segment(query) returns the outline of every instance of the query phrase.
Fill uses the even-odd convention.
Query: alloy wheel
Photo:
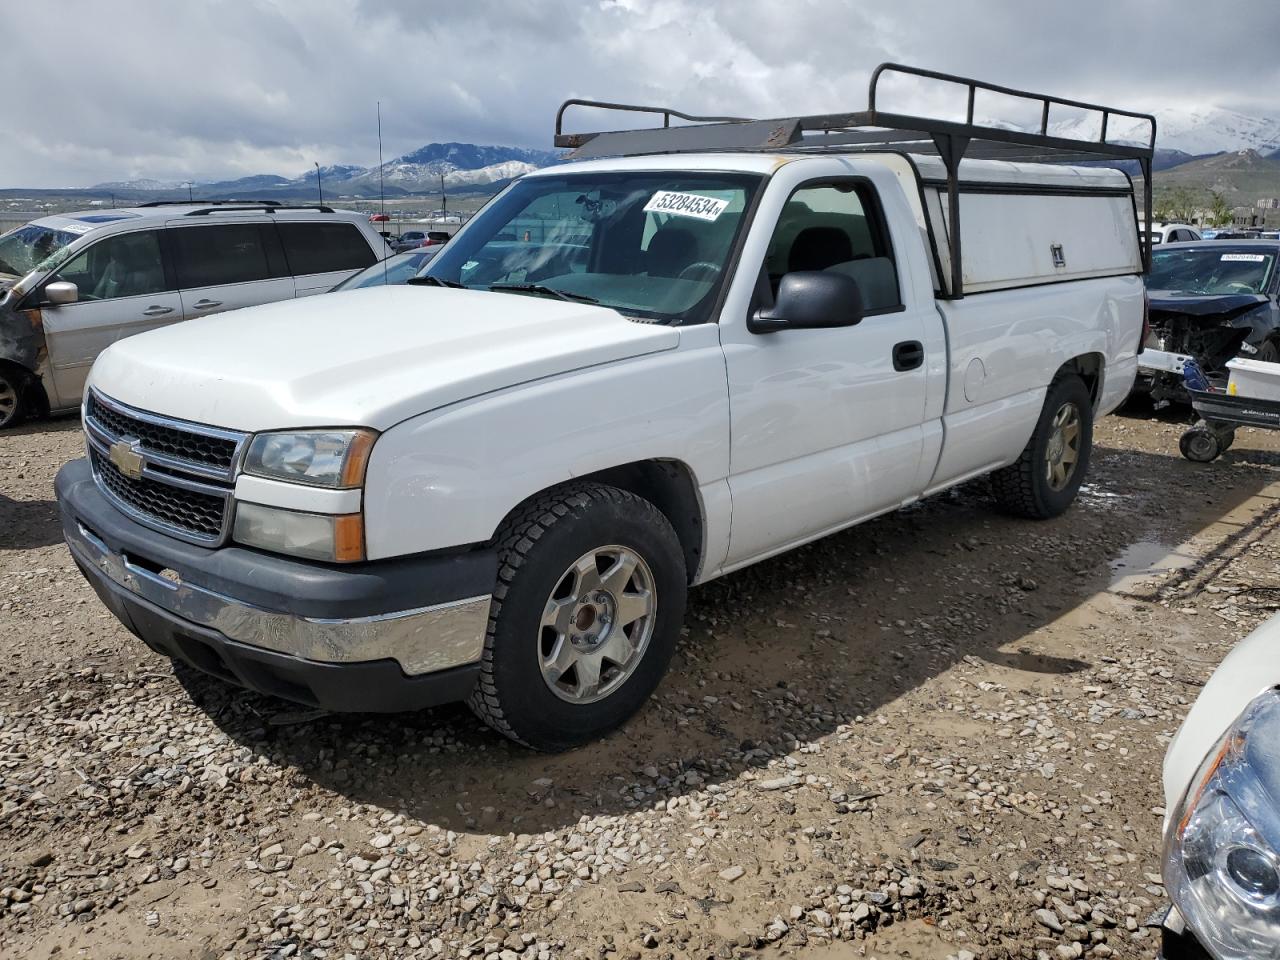
[[[565,701],[581,704],[602,700],[623,685],[643,659],[655,626],[657,598],[653,575],[643,558],[626,546],[604,546],[585,553],[564,572],[548,597],[539,627],[538,652],[542,678],[552,692]]]

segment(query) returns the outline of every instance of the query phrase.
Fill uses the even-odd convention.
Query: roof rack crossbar
[[[1152,115],[1092,103],[1025,91],[960,76],[894,63],[882,63],[874,70],[869,83],[868,98],[868,112],[874,114],[878,112],[877,102],[878,86],[881,77],[887,73],[903,75],[967,86],[967,125],[974,126],[975,96],[978,89],[1018,99],[1039,101],[1041,108],[1039,136],[1047,138],[1051,106],[1078,109],[1101,114],[1101,132],[1097,141],[1080,141],[1110,147],[1106,139],[1110,116],[1119,116],[1146,122],[1150,130],[1146,150],[1154,150],[1156,131],[1156,118]]]
[[[670,128],[672,117],[695,123],[715,123],[726,122],[735,123],[748,122],[746,118],[701,116],[688,114],[671,108],[646,106],[581,99],[570,99],[563,102],[557,111],[555,123],[555,141],[557,146],[574,147],[580,146],[595,135],[591,134],[563,134],[563,118],[567,109],[573,106],[578,106],[601,110],[645,113],[663,115],[663,128]]]
[[[241,212],[259,212],[274,213],[282,211],[303,210],[313,210],[324,213],[332,213],[336,211],[327,205],[315,204],[284,204],[273,201],[256,204],[245,204],[232,207],[224,206],[214,206],[197,209],[186,212],[183,216],[205,216],[215,213],[228,212],[232,213]]]
[[[219,205],[243,205],[266,206],[281,206],[280,202],[267,200],[261,201],[238,200],[232,199],[222,200],[202,199],[176,200],[153,200],[137,204],[137,208],[150,208],[164,206]]]

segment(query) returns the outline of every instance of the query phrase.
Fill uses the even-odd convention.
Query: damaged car
[[[1148,393],[1156,401],[1188,402],[1182,379],[1182,367],[1189,358],[1198,362],[1211,383],[1226,384],[1226,363],[1237,356],[1270,363],[1280,361],[1280,316],[1276,264],[1280,254],[1280,243],[1272,241],[1208,242],[1169,244],[1154,251],[1147,283],[1150,329],[1140,361],[1141,367],[1135,391]]]
[[[339,281],[387,256],[389,249],[364,216],[319,205],[289,206],[273,202],[198,200],[191,202],[152,201],[135,207],[47,216],[0,236],[0,428],[14,426],[30,414],[72,411],[80,406],[86,377],[97,355],[118,340],[160,327],[237,308],[327,292]]]

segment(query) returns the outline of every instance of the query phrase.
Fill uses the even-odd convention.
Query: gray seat
[[[874,310],[901,305],[895,267],[891,259],[886,257],[876,257],[851,260],[831,266],[830,270],[842,273],[854,279],[858,284],[865,310]]]

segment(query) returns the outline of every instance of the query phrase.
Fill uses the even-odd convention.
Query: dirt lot
[[[728,957],[750,954],[803,957],[1152,957],[1158,936],[1145,922],[1165,900],[1159,880],[1160,757],[1191,699],[1228,647],[1266,616],[1280,586],[1280,437],[1243,430],[1233,451],[1211,467],[1189,465],[1175,451],[1180,424],[1133,415],[1100,424],[1093,470],[1079,505],[1061,519],[1040,525],[996,516],[980,483],[694,591],[685,641],[656,699],[619,734],[565,756],[536,755],[508,745],[459,708],[393,717],[321,716],[174,668],[129,635],[98,605],[62,546],[50,484],[57,467],[80,452],[75,422],[39,423],[0,438],[0,955],[16,957]]]

